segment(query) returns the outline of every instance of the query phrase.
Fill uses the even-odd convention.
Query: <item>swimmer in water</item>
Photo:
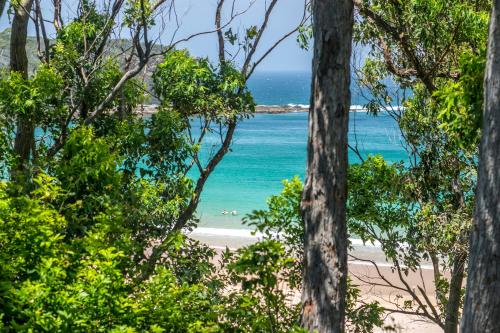
[[[239,213],[235,210],[234,210],[230,213],[233,215],[237,215]]]
[[[227,215],[229,212],[226,210],[224,210],[220,213],[223,215]]]

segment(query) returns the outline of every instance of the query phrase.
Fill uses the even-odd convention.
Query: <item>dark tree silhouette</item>
[[[500,205],[500,0],[494,0],[490,24],[487,61],[485,79],[485,84],[482,139],[481,138],[478,177],[478,186],[476,192],[476,204],[473,228],[471,238],[469,271],[461,331],[465,333],[494,332],[500,332]]]
[[[347,178],[347,152],[348,146],[347,137],[350,102],[350,61],[352,45],[353,17],[353,0],[315,0],[313,4],[313,19],[314,49],[312,89],[309,118],[309,127],[307,177],[301,204],[305,223],[305,267],[302,300],[302,326],[308,330],[323,333],[344,332],[345,305],[347,274],[347,241],[346,218]]]

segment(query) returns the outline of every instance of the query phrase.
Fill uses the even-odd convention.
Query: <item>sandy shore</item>
[[[364,245],[360,240],[352,240],[352,248],[350,252],[349,269],[350,276],[353,282],[361,290],[362,302],[378,301],[382,307],[393,308],[395,303],[400,305],[410,297],[399,289],[403,284],[391,264],[387,262],[384,255],[379,247],[375,245]],[[199,228],[190,233],[190,237],[221,251],[227,247],[233,249],[252,244],[260,239],[259,235],[252,235],[251,230],[233,229]],[[387,315],[385,323],[396,327],[396,332],[414,332],[437,333],[442,331],[438,325],[426,321],[419,317],[397,313]],[[432,267],[428,264],[423,264],[419,272],[410,272],[404,279],[415,291],[420,287],[424,289],[426,296],[434,302],[433,275]],[[382,286],[374,284],[387,284],[382,280],[381,276],[395,286],[393,287]],[[378,269],[372,263],[365,260],[376,262]],[[375,332],[389,332],[384,330],[378,330]]]

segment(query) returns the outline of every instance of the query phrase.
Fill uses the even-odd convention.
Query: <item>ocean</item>
[[[298,176],[303,180],[306,166],[307,112],[279,114],[257,114],[253,117],[242,122],[236,130],[231,150],[217,167],[207,182],[196,214],[200,219],[200,227],[244,229],[240,220],[253,210],[266,208],[266,201],[269,196],[280,193],[282,186],[282,180]],[[369,154],[380,154],[390,161],[406,160],[406,154],[401,143],[402,141],[397,125],[391,117],[383,113],[376,117],[360,111],[350,113],[349,140],[352,145],[357,140],[361,152],[365,157]],[[286,73],[272,72],[264,73],[256,73],[248,84],[257,104],[264,105],[309,104],[310,74],[290,72]],[[352,105],[363,105],[367,101],[358,93],[359,89],[353,85],[352,90]],[[354,153],[349,152],[349,163],[356,163],[360,161]],[[210,142],[218,138],[212,137],[202,149],[207,153],[210,149]],[[236,216],[221,214],[225,210],[238,212]]]

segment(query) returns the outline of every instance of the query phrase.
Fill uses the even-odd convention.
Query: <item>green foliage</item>
[[[111,213],[113,201],[119,197],[121,188],[121,174],[116,172],[119,162],[117,155],[111,152],[104,139],[100,138],[95,138],[92,129],[83,127],[74,131],[64,148],[61,155],[61,160],[67,162],[56,164],[55,173],[60,181],[62,186],[67,192],[63,213],[72,223],[68,232],[71,236],[75,234],[81,235],[93,224],[100,213]]]
[[[73,131],[61,155],[66,162],[55,170],[56,179],[42,173],[35,178],[36,185],[31,193],[18,192],[15,183],[7,182],[0,187],[0,307],[3,314],[2,323],[4,331],[97,332],[281,332],[299,332],[297,325],[299,305],[292,301],[296,291],[298,279],[297,259],[281,241],[269,239],[236,251],[223,254],[220,269],[212,264],[215,252],[179,233],[159,233],[170,238],[164,245],[165,258],[145,282],[135,279],[141,267],[136,256],[147,244],[137,230],[145,226],[147,237],[154,237],[153,226],[147,224],[135,225],[136,220],[145,222],[147,213],[161,216],[164,203],[156,197],[158,188],[142,180],[124,192],[122,183],[125,178],[118,165],[119,157],[108,149],[112,146],[103,138],[96,138],[92,129],[83,127]],[[273,197],[275,204],[297,204],[300,182],[294,179],[284,191],[285,198]],[[128,200],[128,193],[135,193],[136,199]],[[289,226],[273,225],[281,230],[287,230]],[[297,211],[287,206],[290,215]],[[133,212],[130,220],[124,213]]]
[[[128,284],[118,265],[124,258],[122,254],[111,247],[96,250],[89,246],[80,253],[80,260],[72,261],[74,254],[67,251],[56,257],[52,254],[44,258],[30,272],[30,278],[13,285],[2,284],[2,305],[5,326],[17,331],[29,330],[59,332],[86,332],[91,331],[102,332],[125,327],[134,331],[148,331],[154,327],[163,331],[188,332],[212,332],[216,330],[201,330],[213,324],[218,314],[212,310],[210,298],[202,293],[209,293],[204,285],[179,285],[171,274],[165,271],[158,274],[154,278],[137,289],[132,285]],[[46,247],[62,243],[52,236],[52,243],[45,239]],[[12,268],[6,261],[2,261],[3,267]],[[12,258],[20,259],[20,253],[15,253]],[[37,242],[31,246],[41,245]]]
[[[85,1],[82,5],[80,16],[63,27],[58,33],[54,44],[51,49],[51,56],[50,65],[55,68],[62,76],[66,85],[64,91],[67,104],[80,106],[79,115],[83,121],[105,98],[123,75],[121,65],[113,54],[103,53],[102,47],[106,46],[105,31],[111,28],[108,13],[98,11],[94,3]],[[143,90],[145,86],[139,80],[131,79],[123,87],[119,96],[106,105],[106,109],[119,108],[126,108],[128,113],[145,99]]]
[[[373,99],[367,104],[369,111],[375,114],[384,109],[398,122],[408,155],[407,164],[389,165],[380,158],[372,157],[364,163],[351,169],[350,180],[350,218],[356,227],[356,233],[367,241],[378,241],[397,270],[406,273],[425,263],[431,263],[434,271],[437,305],[427,304],[433,313],[424,311],[422,306],[418,307],[419,296],[408,291],[403,309],[444,325],[458,325],[458,322],[446,322],[447,318],[459,318],[460,312],[464,271],[467,264],[468,240],[471,226],[476,180],[477,147],[480,134],[484,65],[491,1],[486,0],[476,1],[417,0],[384,2],[379,0],[363,0],[359,6],[360,17],[356,22],[356,40],[370,47],[369,56],[360,72],[361,83],[370,90]],[[448,308],[448,302],[452,298],[460,301]],[[447,275],[458,280],[453,285]]]
[[[479,140],[482,121],[483,95],[483,86],[486,57],[486,52],[482,51],[478,55],[472,54],[462,54],[460,61],[460,75],[458,81],[442,87],[435,95],[438,103],[442,105],[438,116],[442,123],[441,127],[445,129],[451,135],[465,147],[473,146],[477,146]]]
[[[46,132],[55,130],[58,122],[64,119],[67,110],[61,100],[63,96],[64,86],[63,80],[59,73],[53,68],[46,66],[40,66],[34,75],[28,79],[24,79],[20,73],[13,72],[0,75],[0,113],[6,125],[3,130],[5,137],[11,137],[14,131],[15,119],[19,118],[28,119],[36,123],[40,128]]]
[[[152,16],[153,12],[154,2],[147,0],[142,1],[132,0],[127,0],[126,5],[124,19],[122,25],[127,26],[130,28],[135,28],[139,25],[144,24],[144,20],[150,26],[155,26],[155,21]]]
[[[255,104],[246,86],[246,78],[229,62],[215,67],[205,59],[195,59],[183,51],[169,51],[155,72],[153,87],[162,105],[152,117],[140,118],[133,109],[144,100],[144,83],[130,79],[112,99],[103,103],[125,71],[108,41],[107,32],[115,27],[106,10],[99,10],[96,2],[82,1],[75,17],[60,29],[48,52],[48,59],[27,80],[15,73],[2,73],[0,79],[0,122],[2,129],[0,148],[3,163],[7,163],[18,119],[26,118],[36,129],[36,139],[29,162],[31,178],[8,180],[8,164],[2,169],[5,180],[0,186],[0,330],[8,332],[272,332],[297,332],[297,304],[289,303],[291,294],[282,290],[282,283],[299,286],[298,262],[283,243],[271,239],[223,256],[220,265],[216,264],[214,250],[189,238],[173,227],[193,196],[193,182],[186,176],[204,141],[191,139],[191,120],[196,116],[205,122],[207,131],[233,124],[251,114]],[[152,1],[126,1],[123,23],[132,30],[145,23],[153,26]],[[255,41],[259,32],[256,26],[245,30],[246,47]],[[275,209],[284,204],[284,200],[276,199]],[[186,227],[194,227],[196,219],[192,218]],[[89,116],[97,115],[88,126]],[[288,211],[291,220],[296,211]]]
[[[184,174],[187,168],[186,164],[188,159],[199,147],[190,144],[188,139],[186,119],[179,113],[174,110],[170,110],[162,108],[145,123],[149,131],[147,135],[147,147],[148,157],[147,164],[152,176],[158,179],[165,179],[169,175]],[[142,172],[149,172],[145,170]]]
[[[38,125],[38,131],[42,132],[37,139],[37,145],[39,149],[34,155],[38,157],[44,152],[47,146],[53,142],[51,135],[59,132],[60,123],[66,121],[67,113],[67,107],[62,101],[64,94],[64,82],[61,76],[55,69],[48,66],[40,66],[32,77],[25,79],[20,73],[12,72],[0,72],[0,125],[2,125],[0,132],[0,163],[2,170],[1,177],[6,177],[9,169],[16,157],[13,152],[13,143],[18,120],[22,119]]]
[[[362,0],[362,7],[369,8],[379,17],[385,21],[391,29],[384,30],[373,20],[356,21],[356,40],[364,44],[378,45],[380,36],[384,36],[384,41],[396,47],[391,51],[397,60],[396,64],[411,64],[411,60],[405,58],[405,54],[396,40],[390,36],[393,32],[401,29],[407,33],[404,37],[406,43],[416,50],[423,50],[418,54],[419,60],[423,66],[437,65],[436,71],[444,70],[446,65],[455,64],[457,60],[452,56],[466,49],[473,48],[479,49],[486,45],[488,21],[491,2],[487,0],[475,1],[461,0],[451,3],[446,0],[417,0],[386,2],[382,0]]]
[[[417,226],[412,223],[411,217],[413,212],[417,209],[411,199],[406,188],[405,172],[402,165],[388,165],[381,156],[375,156],[358,165],[351,166],[348,176],[349,186],[348,216],[350,231],[361,238],[364,242],[380,243],[384,253],[390,261],[399,260],[403,256],[402,264],[412,269],[416,269],[419,263],[420,255],[414,244],[418,241]]]
[[[424,83],[427,89],[435,90],[447,85],[456,78],[460,68],[460,61],[462,54],[477,54],[477,50],[483,50],[486,46],[489,17],[491,2],[487,0],[476,1],[460,0],[451,2],[447,0],[416,0],[387,2],[380,0],[362,0],[360,14],[361,18],[357,19],[355,25],[355,41],[371,48],[368,56],[360,71],[361,83],[370,89],[373,99],[368,105],[371,111],[377,111],[387,104],[402,106],[413,95],[408,91],[401,92],[400,90],[412,90],[417,83]]]
[[[295,252],[301,253],[303,245],[304,233],[300,207],[301,193],[303,185],[298,176],[288,180],[283,180],[283,191],[278,195],[274,195],[269,198],[267,202],[268,207],[267,210],[258,210],[253,212],[244,218],[244,223],[255,228],[259,232],[264,234],[266,238],[274,238],[285,243],[288,246],[292,247]]]
[[[247,276],[257,276],[256,280],[264,284],[277,281],[278,285],[276,290],[268,293],[262,292],[262,299],[272,301],[279,296],[282,305],[274,308],[285,310],[288,306],[288,311],[278,314],[278,318],[290,318],[289,328],[293,318],[299,318],[300,310],[300,304],[293,300],[293,295],[297,295],[300,291],[303,273],[303,254],[304,227],[300,208],[300,204],[303,186],[299,178],[295,177],[291,180],[283,182],[284,188],[280,194],[271,197],[268,201],[268,209],[253,212],[246,217],[245,223],[254,226],[258,232],[262,233],[263,240],[255,245],[242,250],[245,255],[241,258],[249,257],[251,263],[250,268],[247,272]],[[374,328],[382,325],[383,308],[376,302],[364,304],[359,303],[360,290],[348,280],[348,288],[346,318],[346,327],[348,332],[358,333],[373,332]],[[268,277],[267,272],[255,271],[254,269],[267,262],[266,257],[273,254],[277,257],[272,258],[274,274]],[[252,278],[243,281],[252,287]],[[252,290],[259,290],[254,286]]]
[[[360,165],[354,165],[350,167],[348,177],[349,182],[348,215],[349,231],[361,238],[364,242],[379,243],[384,253],[390,262],[401,260],[401,264],[411,269],[416,269],[420,261],[420,254],[415,244],[418,240],[417,226],[411,222],[411,213],[416,209],[413,202],[409,199],[408,192],[405,188],[406,180],[402,165],[388,165],[381,156],[370,157]]]
[[[313,37],[312,25],[303,25],[298,28],[297,42],[301,48],[305,50],[309,50],[309,46]]]
[[[185,176],[189,166],[189,158],[201,147],[192,143],[187,134],[190,115],[197,114],[223,124],[241,117],[254,105],[238,73],[228,66],[222,72],[209,72],[204,84],[213,91],[190,91],[200,100],[214,97],[213,103],[194,103],[181,94],[168,96],[173,101],[184,101],[184,107],[195,112],[182,113],[183,109],[167,103],[152,118],[140,119],[129,115],[122,120],[108,114],[102,117],[92,127],[80,126],[78,119],[64,128],[59,121],[67,121],[67,88],[43,90],[37,96],[34,86],[44,67],[26,84],[26,80],[9,81],[10,77],[2,82],[5,93],[3,103],[22,103],[22,96],[36,96],[39,110],[47,108],[43,98],[54,95],[51,101],[62,110],[60,115],[47,117],[49,127],[56,133],[66,132],[67,137],[59,154],[45,160],[29,192],[19,191],[19,184],[7,181],[0,190],[0,235],[1,257],[0,305],[2,314],[2,329],[6,331],[101,332],[299,332],[297,325],[298,305],[290,302],[292,291],[282,290],[283,283],[298,286],[297,260],[282,243],[272,240],[256,244],[223,257],[221,268],[214,264],[215,251],[171,229],[191,196],[192,184]],[[59,74],[60,64],[54,59],[54,67],[46,67],[57,83],[78,90],[78,78]],[[157,251],[162,254],[157,262],[149,262],[148,251]],[[181,86],[199,73],[188,71]],[[275,209],[286,202],[276,197]],[[289,210],[290,220],[298,212]],[[233,78],[225,83],[221,75]],[[211,108],[222,108],[220,115]],[[162,241],[161,246],[153,246],[158,240]],[[297,200],[291,188],[287,191]],[[20,91],[18,95],[9,93],[13,90]],[[171,64],[174,72],[177,65]]]
[[[429,198],[427,202],[422,202],[415,192],[421,188],[414,178],[420,170],[405,167],[401,164],[387,164],[380,155],[366,159],[364,163],[351,166],[349,174],[349,195],[348,214],[350,231],[357,235],[365,242],[379,243],[388,261],[405,274],[417,271],[422,263],[432,260],[440,265],[442,271],[453,270],[455,262],[460,262],[467,253],[467,239],[472,219],[471,200],[467,199],[465,208],[456,209],[453,203],[454,197],[444,190],[442,184],[438,187],[442,191],[433,199]],[[439,302],[437,306],[442,320],[446,314],[449,291],[449,281],[439,269],[434,274],[440,278],[435,281],[436,294]],[[415,303],[409,300],[405,310],[421,313]]]
[[[69,135],[70,128],[82,121],[101,103],[121,77],[123,73],[120,63],[110,54],[102,54],[102,46],[106,46],[102,31],[109,29],[108,14],[99,12],[91,2],[84,2],[77,18],[67,23],[58,33],[49,53],[49,61],[36,69],[30,78],[24,79],[19,73],[1,73],[0,78],[0,121],[3,125],[0,143],[2,150],[2,159],[9,151],[13,140],[16,122],[21,119],[28,121],[37,129],[36,144],[33,148],[33,166],[45,168],[53,156],[46,160],[46,155],[56,140],[64,141]],[[104,106],[104,110],[119,109],[122,115],[130,115],[134,107],[144,100],[144,84],[130,79],[121,90],[117,97]],[[94,126],[96,135],[107,135],[110,130],[110,123],[114,123],[107,115],[98,120]]]
[[[136,313],[136,320],[146,329],[155,326],[163,332],[209,333],[222,332],[218,323],[219,315],[216,294],[204,284],[191,284],[183,283],[179,284],[176,279],[168,270],[160,269],[157,275],[143,285],[143,289],[138,295],[138,301],[141,306]]]
[[[219,322],[225,317],[221,302],[225,297],[219,293],[219,284],[215,279],[207,280],[214,270],[210,262],[215,252],[189,240],[185,236],[173,237],[167,250],[170,255],[164,265],[172,270],[160,268],[145,283],[136,283],[128,274],[136,264],[126,252],[132,240],[124,241],[132,233],[126,219],[120,216],[116,194],[110,189],[109,195],[93,193],[105,203],[105,207],[93,207],[91,218],[82,213],[67,214],[65,207],[73,207],[72,198],[79,196],[90,202],[95,202],[87,191],[87,186],[93,186],[92,191],[107,191],[99,186],[108,187],[110,180],[115,181],[119,170],[105,167],[112,158],[104,159],[102,140],[91,141],[91,130],[84,130],[73,133],[84,154],[91,155],[87,161],[77,154],[71,157],[71,161],[61,174],[68,178],[72,167],[79,173],[89,173],[74,180],[75,184],[71,191],[61,188],[67,182],[41,174],[36,179],[36,187],[30,194],[18,194],[13,183],[3,184],[0,188],[0,277],[0,304],[3,329],[7,331],[94,332],[122,331],[187,332],[222,332]],[[74,225],[82,225],[82,217],[93,222],[78,234],[72,233],[68,235],[68,230],[74,230]],[[96,161],[97,172],[83,166],[89,161]],[[75,142],[69,145],[74,148]]]
[[[113,324],[108,320],[119,313],[125,313],[130,304],[125,298],[120,296],[118,290],[125,287],[124,278],[116,267],[123,256],[111,246],[104,248],[96,249],[91,241],[80,247],[64,241],[64,234],[69,222],[57,211],[55,204],[64,194],[57,180],[40,174],[36,181],[37,187],[30,196],[9,194],[10,188],[3,186],[1,198],[1,233],[2,255],[0,265],[2,269],[2,286],[1,301],[4,324],[7,330],[25,331],[29,330],[42,331],[85,331],[98,329],[103,330]],[[97,235],[89,235],[89,240]]]
[[[45,109],[50,112],[56,105],[53,105],[60,99],[60,93],[63,88],[63,82],[57,72],[50,68],[45,66],[41,66],[34,76],[28,80],[24,79],[20,73],[12,72],[8,75],[2,78],[0,91],[0,95],[2,103],[2,108],[9,108],[14,111],[25,116],[35,116],[34,111],[38,109]],[[53,116],[51,113],[49,116]]]
[[[245,79],[241,73],[235,69],[228,63],[222,64],[220,68],[215,68],[205,59],[196,59],[192,57],[184,50],[169,52],[165,57],[163,63],[159,64],[153,76],[154,88],[159,97],[164,101],[163,107],[167,108],[171,107],[185,117],[194,116],[206,117],[218,123],[224,124],[231,120],[236,120],[242,117],[248,117],[248,113],[252,112],[255,104],[251,95],[245,85]]]
[[[240,249],[234,254],[226,253],[228,275],[227,279],[236,287],[236,291],[229,293],[225,306],[229,320],[225,324],[225,331],[234,332],[288,332],[298,325],[298,318],[300,306],[294,299],[296,289],[290,288],[288,278],[292,274],[296,259],[289,256],[284,244],[274,240],[268,239]]]
[[[253,212],[243,219],[244,223],[255,228],[256,231],[263,234],[265,239],[272,239],[286,245],[286,255],[295,258],[299,258],[294,263],[293,270],[286,276],[291,288],[300,289],[302,281],[302,266],[304,233],[304,229],[300,206],[300,202],[302,194],[302,183],[298,177],[295,177],[291,180],[283,180],[283,191],[278,195],[274,195],[269,198],[267,202],[268,206],[267,210],[258,210]]]
[[[375,327],[379,328],[383,327],[384,321],[383,322],[384,308],[381,307],[378,302],[373,302],[365,304],[360,304],[359,300],[361,299],[361,290],[348,279],[346,301],[347,306],[346,311],[347,316],[346,331],[354,333],[368,333],[373,332]]]
[[[238,41],[238,37],[237,34],[233,33],[232,28],[228,28],[224,33],[224,35],[227,41],[232,45],[233,45]]]
[[[29,198],[21,196],[10,195],[10,190],[6,183],[0,185],[1,214],[0,223],[1,229],[0,234],[2,239],[0,256],[2,263],[0,267],[2,280],[2,295],[15,281],[23,280],[35,274],[34,269],[43,261],[59,252],[56,244],[60,239],[60,234],[64,231],[65,221],[49,204],[47,209],[46,201],[56,198],[60,195],[60,189],[56,187],[51,178],[46,176],[41,176],[35,181],[41,186],[33,192],[34,198]]]

